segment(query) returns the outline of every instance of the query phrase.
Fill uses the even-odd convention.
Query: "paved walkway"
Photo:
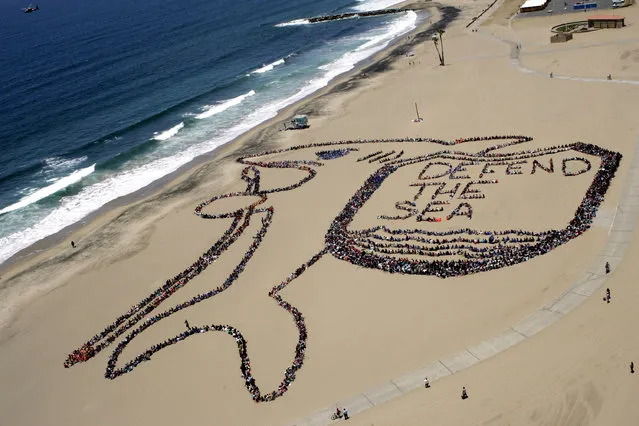
[[[639,86],[639,81],[635,80],[629,80],[613,79],[609,80],[606,78],[591,78],[572,76],[553,74],[553,79],[568,80],[584,82],[603,82],[613,84],[626,84]],[[511,45],[511,63],[520,71],[529,74],[533,74],[542,75],[550,78],[546,72],[543,72],[526,67],[521,63],[520,54],[520,50],[515,43],[501,39],[500,40]],[[534,54],[543,53],[541,52],[535,52]],[[583,48],[591,47],[593,46],[586,46]],[[493,37],[498,39],[498,37]]]
[[[420,369],[380,384],[348,399],[339,401],[340,407],[346,407],[352,416],[398,397],[406,393],[422,387],[424,377],[428,377],[431,385],[440,379],[456,373],[494,356],[540,332],[582,304],[587,298],[600,290],[604,285],[608,277],[605,272],[605,263],[609,263],[613,271],[621,262],[631,242],[636,223],[639,218],[639,140],[631,159],[629,154],[621,161],[631,161],[620,201],[611,219],[610,212],[600,212],[612,222],[609,231],[606,243],[601,252],[593,261],[592,266],[584,271],[582,276],[564,293],[557,299],[493,337],[433,362]],[[319,426],[334,423],[330,418],[336,407],[330,406],[307,417],[287,424],[298,426]],[[565,76],[554,76],[554,78],[590,82],[621,83],[639,85],[639,81],[593,79]],[[541,74],[540,72],[523,67],[519,60],[519,50],[513,42],[502,40],[514,47],[511,56],[512,63],[523,72]]]

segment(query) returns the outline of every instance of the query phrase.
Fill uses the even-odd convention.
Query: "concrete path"
[[[602,82],[614,84],[624,84],[635,85],[639,86],[639,81],[635,80],[629,80],[613,79],[609,80],[606,78],[589,78],[563,75],[553,74],[553,79],[568,80],[584,82]],[[511,61],[514,66],[523,73],[542,75],[550,78],[548,73],[542,72],[526,67],[522,64],[518,52],[515,58],[511,57]]]
[[[639,218],[639,140],[631,159],[629,154],[622,161],[631,161],[619,204],[612,215],[607,211],[602,215],[603,223],[611,222],[606,243],[599,255],[593,261],[592,266],[586,269],[578,280],[560,297],[495,336],[455,353],[450,354],[417,370],[380,384],[355,396],[338,402],[340,407],[346,407],[351,415],[355,415],[373,407],[384,403],[423,386],[423,377],[428,377],[431,385],[440,379],[456,373],[494,356],[542,331],[579,306],[589,297],[602,289],[608,277],[604,270],[607,261],[613,271],[621,262],[631,242],[636,223]],[[330,406],[305,418],[288,423],[289,426],[319,426],[334,423],[330,418],[336,406]],[[554,78],[588,82],[621,83],[639,85],[639,81],[595,79],[565,76],[554,76]],[[523,67],[519,60],[519,50],[513,42],[502,40],[514,47],[511,56],[512,63],[523,72],[540,74],[542,73]],[[594,226],[603,224],[595,222]]]

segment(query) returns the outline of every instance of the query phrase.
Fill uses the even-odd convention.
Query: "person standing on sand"
[[[186,320],[184,321],[186,328],[190,330],[191,328],[189,323],[188,320]]]
[[[468,399],[468,395],[465,387],[463,387],[462,390],[462,392],[461,396],[462,400]]]
[[[631,374],[634,374],[634,362],[631,361],[630,366],[630,370]]]
[[[430,386],[429,380],[426,376],[424,379],[424,386],[425,388],[429,388]]]
[[[76,246],[74,241],[72,239],[71,244],[72,248],[75,248]]]
[[[349,418],[349,416],[347,408],[344,408],[343,411],[343,415],[345,420],[348,420]]]

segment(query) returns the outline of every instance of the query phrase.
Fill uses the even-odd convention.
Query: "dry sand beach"
[[[4,268],[0,282],[3,327],[0,332],[0,425],[167,425],[171,424],[260,425],[308,424],[315,414],[345,404],[354,396],[490,338],[559,298],[595,264],[608,241],[634,158],[639,132],[636,108],[639,97],[639,63],[637,57],[639,10],[636,6],[619,10],[626,18],[627,27],[576,35],[570,43],[550,45],[550,27],[569,20],[570,15],[508,20],[509,1],[497,4],[469,28],[465,27],[490,1],[444,3],[460,12],[444,33],[446,67],[441,67],[429,37],[408,48],[415,56],[380,57],[385,72],[368,71],[342,79],[314,98],[283,112],[275,121],[220,149],[214,156],[145,199],[105,212],[58,245]],[[638,320],[632,262],[639,249],[634,238],[621,258],[618,253],[605,287],[612,289],[612,304],[602,302],[603,288],[548,328],[495,356],[390,401],[361,412],[351,407],[351,423],[359,425],[632,425],[639,416],[632,398],[639,384],[627,367],[633,359],[639,363],[639,346],[631,333]],[[596,154],[573,151],[553,151],[538,160],[546,169],[553,158],[553,173],[533,165],[533,157],[517,166],[495,165],[493,174],[485,172],[487,148],[515,139],[466,142],[448,146],[430,142],[354,143],[286,150],[291,147],[340,141],[429,138],[447,141],[497,135],[522,135],[533,139],[492,152],[514,153],[582,142],[624,155],[590,229],[545,254],[509,266],[456,277],[387,272],[355,265],[325,251],[327,230],[350,199],[382,165],[448,150],[460,151],[456,159],[432,158],[397,168],[355,216],[349,230],[363,230],[376,226],[444,232],[458,229],[546,231],[566,227],[603,162]],[[243,210],[259,196],[231,197],[204,207],[202,213],[213,215],[241,210],[240,221],[249,219],[207,267],[153,311],[150,317],[221,286],[230,274],[234,279],[226,290],[164,318],[129,340],[117,362],[117,369],[158,343],[185,332],[185,319],[192,328],[228,324],[240,331],[248,346],[251,371],[263,396],[276,390],[294,361],[300,333],[289,306],[302,312],[307,335],[303,364],[285,393],[273,401],[255,403],[247,391],[234,338],[223,332],[198,333],[162,350],[112,381],[104,377],[109,357],[128,332],[87,361],[64,369],[66,356],[194,262],[229,230],[235,231],[232,216],[209,221],[192,213],[198,204],[213,197],[246,190],[238,157],[259,162],[261,191],[296,185],[314,169],[315,177],[290,190],[268,193],[256,208]],[[428,161],[449,161],[453,168],[463,160],[475,163],[458,168],[459,182],[442,173],[449,190],[461,182],[453,201],[432,217],[446,217],[462,202],[470,205],[442,222],[418,222],[412,208],[398,209],[394,203],[413,200],[421,213],[438,187],[424,184],[436,173],[421,173]],[[309,111],[312,128],[292,133],[273,130],[295,111]],[[471,180],[495,180],[476,186],[486,198],[459,198],[460,191]],[[322,256],[291,281],[286,279],[316,255]],[[415,101],[425,121],[413,123]],[[458,395],[466,385],[471,398],[463,402]],[[423,198],[416,197],[416,182],[424,183]],[[435,23],[447,14],[435,12],[431,20]],[[240,262],[247,251],[252,254],[246,265]],[[409,213],[406,219],[383,219]],[[283,152],[256,156],[272,149]],[[410,259],[430,260],[413,253]],[[321,150],[333,151],[322,160]],[[272,292],[282,282],[289,285]]]

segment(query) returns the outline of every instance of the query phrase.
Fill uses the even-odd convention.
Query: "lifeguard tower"
[[[308,123],[308,117],[305,115],[297,115],[292,119],[292,124],[294,129],[305,129],[310,127]]]

